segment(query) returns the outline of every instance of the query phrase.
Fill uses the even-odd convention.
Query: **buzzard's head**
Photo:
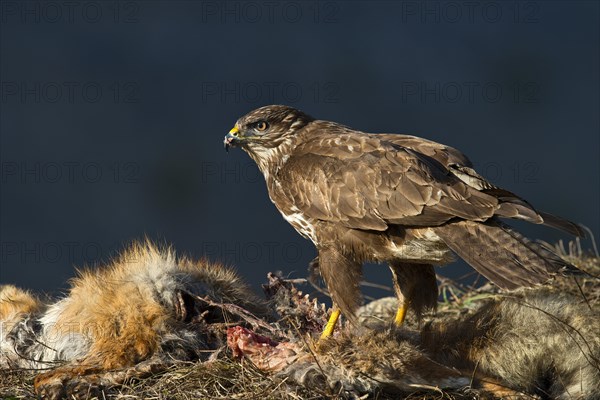
[[[296,132],[314,119],[301,111],[288,106],[278,105],[270,105],[253,110],[238,120],[235,125],[225,137],[224,142],[226,151],[231,147],[241,147],[250,153],[260,153],[264,150],[278,147],[282,143],[293,136]]]

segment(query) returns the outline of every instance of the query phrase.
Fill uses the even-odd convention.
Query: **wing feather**
[[[493,216],[498,207],[498,199],[480,192],[466,184],[447,170],[442,164],[430,157],[386,140],[381,140],[374,135],[345,134],[310,140],[297,149],[278,172],[276,179],[286,183],[278,186],[284,196],[309,217],[319,220],[340,223],[350,228],[383,231],[391,224],[426,226],[439,225],[457,217],[469,220],[483,221]]]
[[[398,134],[375,134],[381,139],[413,150],[433,158],[446,167],[466,184],[476,189],[499,199],[500,205],[496,213],[499,217],[519,219],[534,223],[547,225],[567,232],[576,236],[585,237],[585,232],[578,224],[536,209],[526,201],[513,193],[492,184],[474,170],[471,162],[463,153],[449,146],[414,136]]]

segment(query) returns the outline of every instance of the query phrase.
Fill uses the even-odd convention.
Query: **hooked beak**
[[[224,138],[224,141],[223,141],[226,152],[228,152],[230,147],[234,147],[236,146],[236,142],[240,140],[239,133],[239,128],[235,125]]]

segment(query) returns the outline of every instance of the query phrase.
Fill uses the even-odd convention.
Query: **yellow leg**
[[[406,302],[403,303],[403,304],[399,306],[396,314],[394,322],[396,326],[401,326],[403,323],[405,319],[408,306]]]
[[[325,339],[331,336],[333,332],[335,326],[340,315],[340,310],[336,308],[334,308],[330,317],[321,336],[321,339]]]

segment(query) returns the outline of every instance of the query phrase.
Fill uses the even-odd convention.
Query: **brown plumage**
[[[368,134],[331,122],[316,120],[300,111],[286,106],[266,106],[253,111],[238,120],[235,126],[225,138],[225,147],[241,146],[256,163],[265,177],[270,198],[285,218],[300,234],[314,243],[319,253],[319,268],[334,301],[350,319],[360,300],[358,284],[363,262],[389,262],[394,274],[396,291],[404,307],[409,306],[419,314],[423,308],[434,308],[437,296],[432,266],[450,263],[453,251],[501,288],[530,286],[548,281],[554,274],[577,270],[544,247],[525,238],[501,222],[499,218],[511,218],[556,227],[577,235],[584,234],[578,225],[535,209],[523,199],[488,182],[474,171],[468,158],[454,148],[413,136],[390,134]]]

